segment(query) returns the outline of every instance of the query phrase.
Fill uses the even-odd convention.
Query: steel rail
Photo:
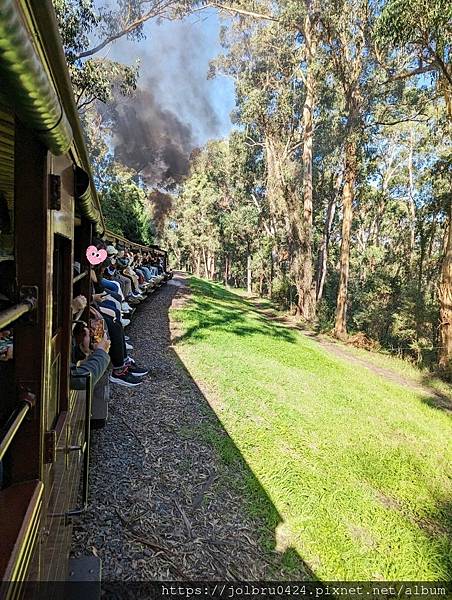
[[[2,460],[22,423],[32,406],[31,402],[24,400],[20,404],[13,412],[5,424],[0,434],[0,461]]]
[[[0,329],[2,329],[15,321],[25,314],[33,310],[36,306],[36,301],[33,299],[28,299],[23,301],[18,304],[4,310],[0,312]]]
[[[86,276],[88,275],[88,270],[85,270],[73,278],[73,285],[82,279]]]

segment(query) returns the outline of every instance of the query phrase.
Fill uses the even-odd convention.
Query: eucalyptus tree
[[[73,87],[76,103],[79,110],[82,114],[97,101],[108,102],[112,96],[112,90],[115,86],[124,94],[130,94],[135,89],[138,75],[138,65],[128,65],[103,57],[95,57],[93,52],[88,58],[82,60],[83,53],[90,45],[91,38],[96,36],[102,27],[103,20],[95,8],[92,0],[53,0],[54,5]]]
[[[298,309],[300,314],[308,319],[313,315],[307,309],[307,299],[304,293],[304,283],[306,243],[306,236],[311,235],[312,223],[312,208],[309,206],[308,227],[304,222],[303,199],[300,193],[303,171],[300,159],[304,142],[303,135],[303,109],[305,101],[304,81],[300,76],[301,46],[296,34],[287,30],[278,22],[265,22],[254,19],[240,19],[233,22],[225,33],[224,42],[227,52],[215,62],[216,69],[234,78],[237,96],[236,120],[247,131],[247,143],[262,150],[266,171],[265,189],[268,202],[274,220],[278,225],[276,249],[281,254],[281,242],[286,246],[290,242],[291,267],[298,292]],[[308,238],[309,256],[311,252],[311,242]],[[312,184],[309,184],[309,193],[312,198]]]
[[[153,19],[176,19],[184,16],[191,7],[191,0],[116,0],[112,3],[100,1],[96,3],[92,0],[52,0],[60,18],[66,16],[66,29],[74,40],[70,54],[70,60],[74,62],[90,58],[98,54],[110,44],[124,37],[130,40],[138,40],[144,37],[144,24]],[[71,33],[82,32],[78,39]]]
[[[294,38],[297,44],[298,76],[303,84],[302,89],[303,100],[302,117],[300,125],[302,136],[302,150],[296,160],[301,160],[302,166],[301,170],[303,203],[300,209],[300,250],[297,257],[296,276],[298,296],[298,309],[301,316],[307,321],[312,321],[315,316],[315,286],[313,282],[313,258],[312,253],[313,231],[313,145],[316,109],[318,102],[318,91],[320,78],[318,53],[321,30],[319,17],[322,5],[319,0],[281,0],[276,2],[241,0],[224,0],[220,2],[211,2],[207,0],[201,0],[198,4],[198,8],[214,7],[231,15],[241,16],[241,24],[253,22],[277,24],[285,30],[290,38]]]
[[[430,74],[436,79],[439,91],[444,97],[449,118],[452,118],[452,64],[451,60],[452,42],[452,4],[447,0],[390,0],[384,4],[376,26],[376,37],[380,46],[390,54],[395,50],[399,51],[396,64],[390,65],[388,69],[388,74],[391,79],[406,79],[421,75]]]
[[[420,0],[389,0],[384,6],[377,25],[376,36],[383,51],[390,55],[394,55],[394,50],[400,50],[405,59],[401,65],[392,65],[388,75],[392,79],[410,79],[429,74],[436,80],[438,90],[444,99],[448,122],[443,126],[450,134],[452,118],[452,4],[447,0],[434,0],[427,2]],[[440,336],[441,344],[438,364],[444,369],[452,371],[452,201],[445,209],[448,226],[446,230],[442,268],[438,289],[438,296],[440,304]]]
[[[371,35],[375,9],[371,0],[330,0],[325,3],[322,15],[322,23],[325,47],[329,58],[329,65],[342,93],[341,101],[342,105],[344,145],[344,162],[342,204],[342,226],[340,260],[340,278],[337,296],[336,315],[333,333],[338,339],[347,336],[347,308],[350,271],[350,257],[353,210],[364,132],[365,120],[376,88],[378,73],[375,67]]]

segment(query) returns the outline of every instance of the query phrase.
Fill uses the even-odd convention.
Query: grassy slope
[[[274,528],[279,520],[284,522],[285,541],[322,579],[447,579],[452,565],[451,552],[452,472],[451,423],[446,414],[427,405],[422,396],[331,356],[306,337],[265,320],[255,313],[245,299],[216,285],[191,279],[193,297],[184,308],[173,313],[185,332],[175,347],[194,379],[204,383],[217,415],[236,447],[210,427],[203,435],[217,446],[224,459],[232,462],[238,450],[268,495],[279,514],[269,510],[251,476],[247,478],[246,493],[250,509],[266,519],[268,526]]]

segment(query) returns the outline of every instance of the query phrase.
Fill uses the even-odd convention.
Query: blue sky
[[[105,52],[106,56],[129,63],[140,60],[140,86],[152,88],[153,93],[159,98],[160,105],[176,113],[180,119],[192,127],[194,138],[197,144],[203,144],[210,138],[224,137],[231,130],[230,113],[234,105],[234,83],[226,77],[217,77],[211,80],[207,80],[209,61],[222,51],[218,39],[220,23],[216,10],[207,10],[180,21],[164,21],[159,25],[154,22],[147,23],[145,27],[146,38],[137,42],[121,38]]]

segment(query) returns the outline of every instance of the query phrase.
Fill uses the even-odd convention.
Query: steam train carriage
[[[83,392],[71,390],[69,376],[72,323],[71,302],[74,295],[82,294],[90,299],[90,266],[84,254],[94,235],[102,237],[109,243],[119,242],[135,251],[150,250],[166,259],[163,249],[144,247],[106,231],[84,144],[67,68],[50,0],[0,0],[0,334],[0,344],[9,329],[13,338],[13,358],[0,361],[0,572],[2,583],[0,598],[21,597],[21,581],[59,581],[67,579],[72,517],[85,509],[88,490],[90,419],[93,410],[89,377]],[[95,390],[94,399],[105,398],[107,394],[105,388]],[[73,264],[80,263],[80,272],[74,277]],[[83,482],[83,498],[78,494],[81,478]],[[82,318],[87,320],[88,308]]]

